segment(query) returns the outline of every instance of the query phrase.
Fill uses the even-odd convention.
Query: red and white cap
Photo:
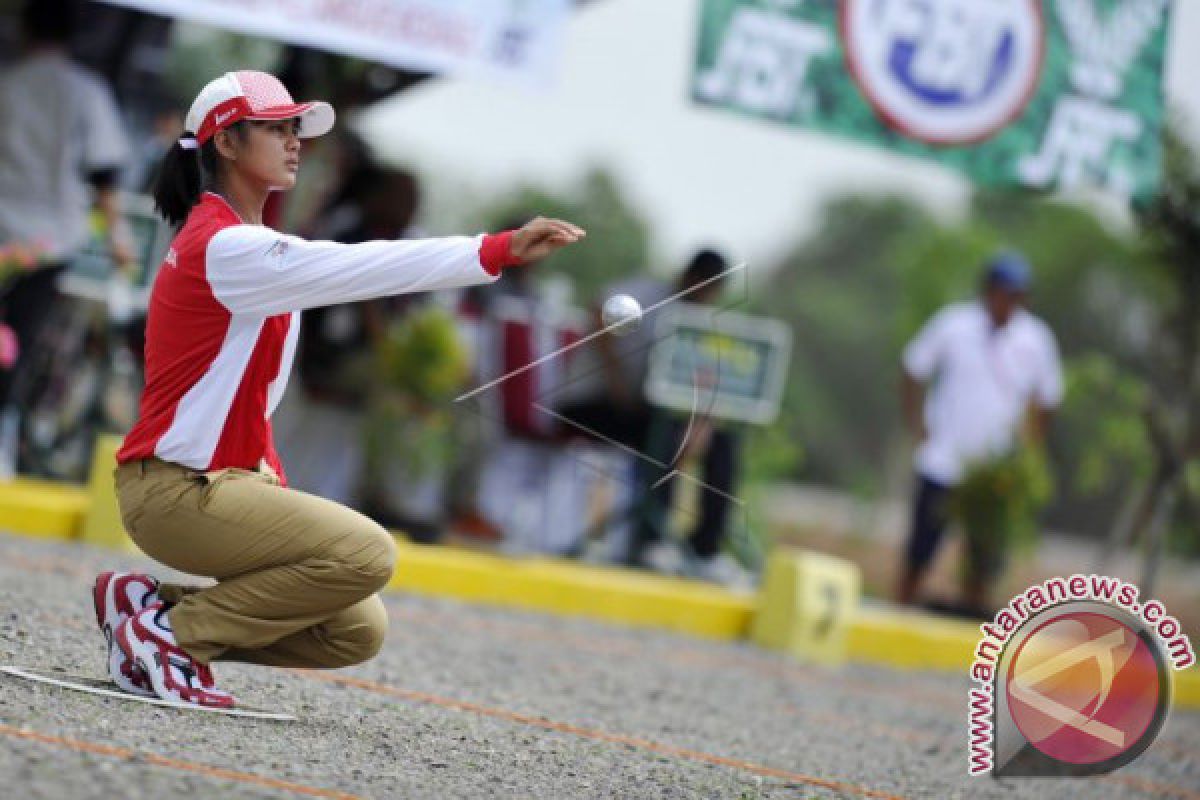
[[[326,102],[315,101],[296,103],[282,83],[274,76],[264,72],[243,70],[225,74],[207,84],[196,97],[186,117],[185,128],[190,133],[180,140],[185,149],[202,145],[216,133],[243,119],[260,120],[300,119],[299,137],[310,138],[326,134],[333,126],[336,117],[333,108]]]

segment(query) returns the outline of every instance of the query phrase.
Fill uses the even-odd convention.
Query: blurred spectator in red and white
[[[388,319],[398,313],[410,298],[400,297],[312,309],[303,315],[297,358],[300,381],[288,393],[274,419],[281,453],[287,458],[289,481],[294,487],[352,506],[360,505],[358,494],[363,476],[363,416],[372,387],[372,344],[385,334]],[[408,172],[374,167],[361,170],[329,215],[341,222],[338,228],[325,231],[325,238],[345,243],[404,238],[410,232],[421,200],[416,178]]]
[[[567,432],[551,412],[555,395],[561,387],[573,353],[569,348],[581,338],[585,320],[568,306],[564,299],[535,286],[529,266],[510,272],[507,282],[493,286],[498,291],[488,300],[478,339],[479,380],[483,384],[498,381],[485,397],[486,413],[498,421],[498,434],[483,456],[477,504],[484,518],[504,534],[506,548],[512,551],[566,554],[575,551],[586,524],[586,485],[579,480],[577,455],[565,442]]]

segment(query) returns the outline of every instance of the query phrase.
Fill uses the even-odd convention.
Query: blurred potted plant
[[[1053,496],[1054,482],[1044,450],[1040,445],[1025,441],[1008,452],[991,459],[979,461],[969,466],[963,480],[952,495],[950,506],[951,515],[961,524],[969,544],[987,551],[1003,553],[1029,551],[1036,545],[1041,534],[1037,516]]]
[[[465,385],[470,373],[470,357],[451,313],[440,307],[429,303],[415,309],[389,327],[375,347],[376,388],[369,400],[365,431],[366,443],[367,498],[373,511],[390,523],[410,528],[411,533],[420,538],[423,531],[436,528],[441,518],[444,475],[455,445],[449,404]]]

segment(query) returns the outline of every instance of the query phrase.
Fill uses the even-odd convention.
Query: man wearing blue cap
[[[917,479],[910,537],[895,598],[902,603],[912,603],[948,522],[948,499],[971,463],[997,456],[1011,449],[1023,421],[1031,418],[1034,437],[1043,438],[1050,415],[1063,399],[1063,379],[1056,341],[1048,326],[1024,308],[1031,282],[1031,269],[1022,254],[1010,251],[997,254],[986,264],[979,300],[951,305],[938,312],[906,347],[903,356],[903,402],[905,419],[918,444],[915,455]],[[964,608],[986,614],[989,589],[1003,566],[999,549],[970,546],[963,584]]]

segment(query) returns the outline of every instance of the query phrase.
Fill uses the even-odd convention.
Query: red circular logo
[[[1155,718],[1160,698],[1159,666],[1149,646],[1135,631],[1120,621],[1100,613],[1070,611],[1041,624],[1021,643],[1009,666],[1006,690],[1010,714],[1025,740],[1047,756],[1068,764],[1094,764],[1117,757],[1139,743]]]

